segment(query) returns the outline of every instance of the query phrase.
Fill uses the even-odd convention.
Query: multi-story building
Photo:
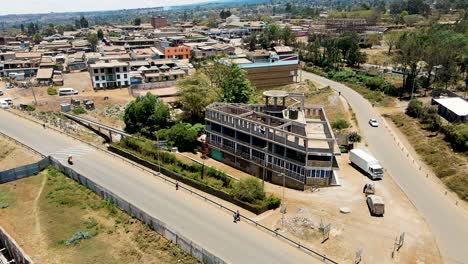
[[[340,154],[334,135],[322,107],[304,107],[304,95],[275,90],[264,92],[265,105],[256,105],[221,103],[213,103],[207,107],[205,116],[206,124],[206,139],[210,149],[210,156],[214,159],[225,163],[270,182],[301,190],[307,185],[328,185],[336,183],[338,166],[335,156]]]
[[[94,64],[89,65],[89,69],[94,89],[101,89],[114,88],[125,87],[130,85],[130,81],[129,66],[127,62],[110,61],[108,62],[97,62]]]
[[[162,41],[156,44],[156,48],[163,54],[164,54],[164,58],[169,59],[190,59],[191,49],[189,46],[184,46],[183,43],[183,37],[171,37],[173,38],[168,38],[168,40],[166,41]]]
[[[234,63],[247,72],[246,76],[250,81],[253,84],[257,87],[272,87],[286,85],[293,83],[297,81],[299,65],[299,59],[298,55],[290,53],[291,54],[279,54],[275,52],[262,50],[256,50],[258,51],[248,53],[242,56],[237,55],[235,56],[231,56],[222,62],[227,64]]]
[[[164,17],[160,16],[156,16],[151,18],[151,24],[153,27],[153,28],[157,29],[166,27],[168,25],[167,23],[167,19]]]

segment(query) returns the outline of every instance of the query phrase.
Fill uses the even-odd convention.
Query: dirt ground
[[[384,217],[375,217],[370,215],[362,189],[365,183],[373,182],[348,164],[348,154],[343,154],[340,159],[340,169],[339,173],[341,186],[321,188],[315,191],[307,190],[303,192],[290,189],[286,189],[284,203],[286,205],[285,224],[283,228],[280,209],[269,211],[261,215],[256,216],[246,214],[263,224],[307,245],[326,255],[345,263],[352,263],[357,250],[362,249],[363,263],[441,263],[440,255],[433,236],[424,220],[390,176],[386,175],[382,181],[374,182],[376,187],[376,194],[384,198],[386,212]],[[253,177],[247,174],[229,166],[208,158],[205,163],[238,178]],[[395,254],[395,258],[391,259],[391,254],[396,237],[405,232],[405,239],[403,247]],[[273,193],[280,197],[284,194],[282,187],[265,182],[265,190],[267,194]],[[322,235],[319,229],[321,224],[325,225],[332,224],[329,240],[322,244]],[[186,155],[201,161],[201,154],[183,153]],[[352,211],[348,214],[340,213],[341,207],[347,207]]]
[[[0,202],[9,204],[8,208],[0,209],[0,225],[12,236],[35,263],[198,263],[195,259],[182,252],[178,247],[172,244],[137,220],[132,218],[103,200],[87,189],[70,179],[55,171],[46,170],[39,175],[0,185]],[[81,240],[68,246],[66,241],[79,231],[89,234],[90,238]]]
[[[33,153],[29,151],[9,140],[0,136],[0,171],[11,169],[20,166],[31,164],[40,160],[40,156]]]

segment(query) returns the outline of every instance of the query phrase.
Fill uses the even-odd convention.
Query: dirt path
[[[40,187],[35,198],[33,202],[32,209],[34,217],[34,231],[33,231],[38,238],[43,238],[44,236],[41,227],[40,214],[39,201],[47,181],[47,176],[43,176]],[[38,239],[37,242],[39,243],[39,247],[45,249],[47,248],[47,244],[45,243],[44,239]],[[42,251],[41,256],[43,259],[45,252],[46,251]]]

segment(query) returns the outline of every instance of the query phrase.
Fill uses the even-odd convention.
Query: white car
[[[378,121],[375,119],[370,119],[369,122],[370,126],[374,127],[378,127],[379,125]]]

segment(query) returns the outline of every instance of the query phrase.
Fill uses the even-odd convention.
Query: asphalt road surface
[[[103,152],[95,149],[50,129],[44,129],[39,125],[19,117],[0,109],[0,131],[46,155],[51,155],[66,164],[68,155],[72,155],[75,163],[72,167],[78,172],[106,188],[162,221],[173,229],[229,263],[324,263],[294,247],[242,221],[234,225],[231,215],[183,191],[175,191],[174,187],[167,184],[157,178]]]
[[[422,214],[430,226],[432,231],[435,235],[445,263],[468,263],[468,214],[464,209],[455,205],[454,201],[449,199],[441,190],[432,184],[428,184],[428,181],[423,173],[416,167],[412,163],[402,152],[395,142],[392,135],[382,124],[382,118],[369,102],[356,92],[349,87],[314,74],[302,71],[302,79],[309,79],[328,86],[341,93],[347,100],[356,116],[362,135],[368,144],[371,151],[397,182],[413,204]],[[380,121],[381,125],[376,128],[370,127],[368,123],[370,118],[375,118]],[[442,162],[451,162],[449,161],[439,161]]]

